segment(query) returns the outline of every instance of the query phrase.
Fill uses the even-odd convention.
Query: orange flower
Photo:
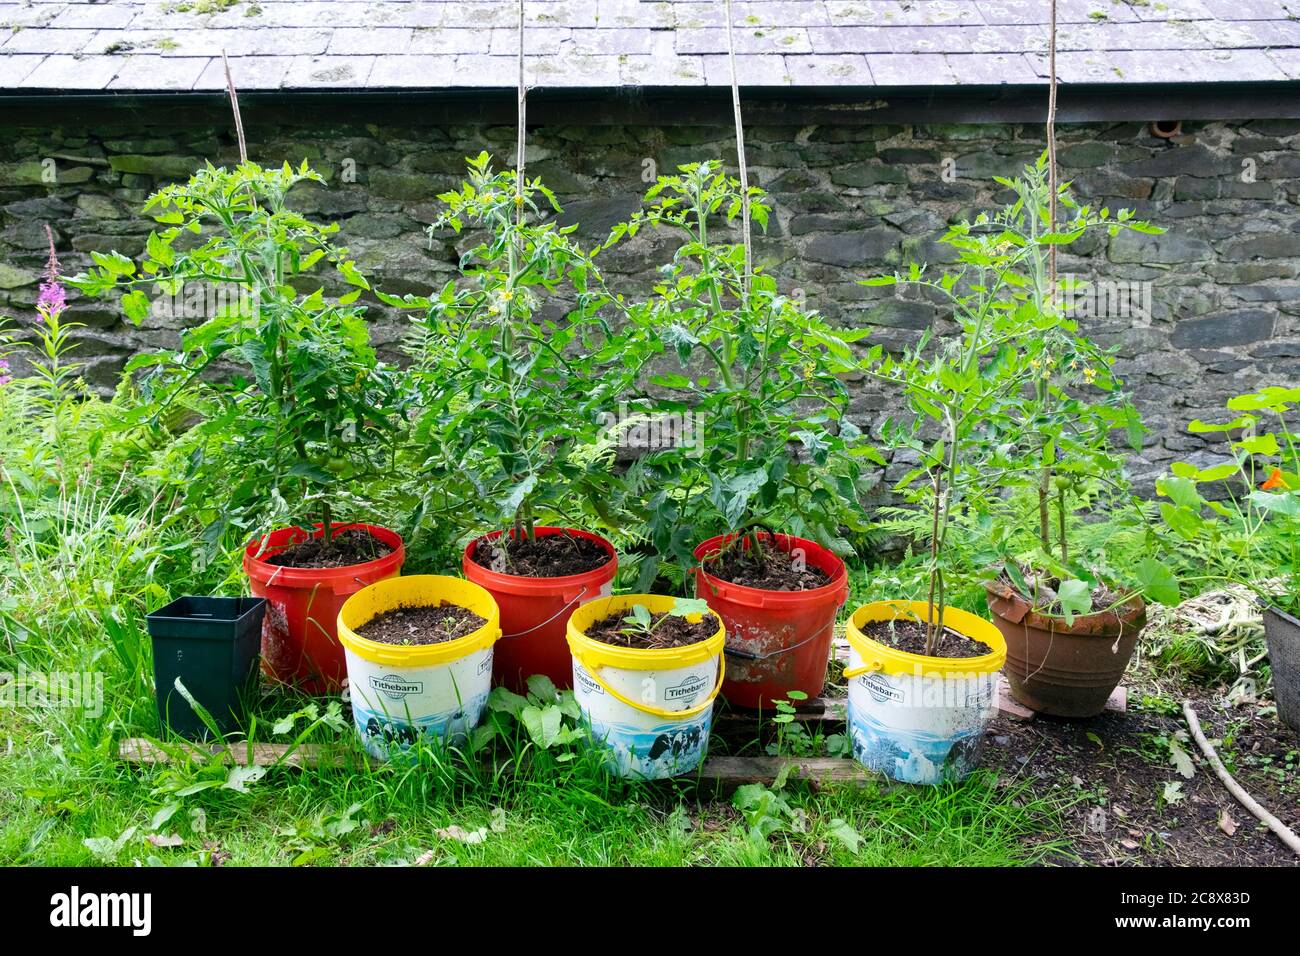
[[[1264,483],[1260,485],[1260,490],[1270,490],[1278,488],[1289,490],[1289,486],[1282,476],[1280,469],[1274,468],[1268,479]]]

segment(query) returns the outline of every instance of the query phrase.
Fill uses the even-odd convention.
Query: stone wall
[[[1300,384],[1300,120],[1189,123],[1175,140],[1158,139],[1142,124],[1079,124],[1060,128],[1060,162],[1082,199],[1132,209],[1170,230],[1163,236],[1092,237],[1061,259],[1061,271],[1149,296],[1149,311],[1121,298],[1084,323],[1101,341],[1118,347],[1119,364],[1154,435],[1138,470],[1149,478],[1175,456],[1213,453],[1183,429],[1188,419],[1213,414],[1226,397],[1263,383]],[[748,131],[751,174],[773,195],[775,213],[758,259],[838,322],[873,324],[876,340],[893,346],[911,341],[941,316],[925,301],[858,286],[855,280],[915,259],[937,263],[944,223],[997,202],[994,175],[1010,176],[1043,149],[1040,125],[867,125],[859,119],[806,126],[756,126]],[[92,249],[140,255],[150,225],[137,211],[153,187],[186,174],[205,158],[230,163],[236,152],[225,127],[151,126],[145,112],[91,126],[0,127],[0,310],[20,328],[29,322],[44,254],[44,222],[53,226],[66,271],[84,267]],[[423,292],[455,271],[456,252],[450,243],[429,244],[422,230],[435,214],[435,195],[459,182],[464,157],[485,148],[504,158],[513,155],[513,128],[474,124],[418,127],[356,123],[295,129],[288,114],[280,126],[249,129],[249,154],[262,162],[310,159],[329,186],[302,188],[295,202],[309,213],[340,222],[342,239],[384,289]],[[734,155],[729,126],[543,126],[530,135],[529,169],[552,186],[582,236],[593,241],[635,209],[647,177],[687,161]],[[130,353],[176,343],[175,322],[153,317],[135,329],[110,305],[77,301],[73,306],[88,382],[107,391]],[[646,233],[603,259],[617,286],[636,293],[672,252],[667,237]],[[401,321],[376,304],[373,313],[377,341],[393,349]],[[854,408],[863,420],[882,418],[886,402],[861,384]]]

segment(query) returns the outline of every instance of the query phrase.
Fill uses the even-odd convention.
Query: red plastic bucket
[[[580,530],[538,526],[534,532],[540,537],[564,533],[594,541],[610,555],[609,562],[594,570],[578,574],[552,578],[518,576],[492,571],[472,559],[480,538],[470,542],[463,555],[463,570],[467,578],[490,592],[500,607],[502,635],[494,649],[494,683],[503,684],[518,692],[525,690],[527,678],[534,674],[545,674],[560,688],[572,687],[573,661],[565,634],[570,612],[580,604],[612,593],[612,583],[617,570],[617,556],[613,545],[598,535]],[[483,537],[490,540],[503,533],[498,530]]]
[[[731,583],[704,571],[703,560],[736,537],[724,534],[707,540],[696,548],[696,591],[722,619],[726,629],[727,671],[721,694],[734,706],[753,709],[773,707],[773,702],[785,700],[789,691],[801,691],[811,697],[819,695],[824,685],[838,609],[845,603],[848,593],[848,575],[842,559],[813,541],[778,533],[773,542],[786,553],[802,547],[808,565],[825,571],[831,582],[819,588],[802,591],[773,591]],[[747,549],[751,542],[747,539],[740,544]]]
[[[363,524],[333,525],[333,533],[356,529],[364,530],[394,549],[389,554],[374,560],[340,568],[291,568],[272,565],[262,559],[296,543],[323,535],[320,524],[311,532],[297,527],[280,529],[247,544],[242,564],[250,579],[252,594],[268,599],[262,633],[262,659],[264,672],[272,679],[316,695],[340,690],[346,671],[344,651],[337,637],[337,618],[342,605],[352,594],[375,582],[398,575],[406,557],[401,536],[382,527]]]

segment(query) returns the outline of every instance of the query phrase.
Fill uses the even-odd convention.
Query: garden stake
[[[1049,98],[1046,131],[1048,158],[1049,190],[1049,230],[1055,234],[1057,222],[1057,157],[1055,133],[1055,125],[1057,110],[1057,94],[1058,86],[1056,64],[1057,30],[1057,0],[1051,0],[1050,8],[1049,57]],[[1057,276],[1057,249],[1054,243],[1049,249],[1050,300],[1055,303]]]
[[[733,32],[732,0],[726,0],[727,38],[738,162],[741,195],[742,227],[742,236],[745,259],[745,268],[741,294],[747,301],[753,270],[753,262],[750,218],[751,214],[742,117],[736,66]]]
[[[740,187],[742,220],[742,239],[744,254],[744,270],[740,288],[742,309],[748,307],[752,282],[753,265],[751,227],[751,211],[744,140],[743,121],[740,100],[734,47],[732,5],[731,0],[726,0],[727,38]],[[748,457],[748,442],[743,438],[740,448],[742,461]],[[742,409],[738,419],[742,426],[748,419],[747,409]],[[733,357],[729,352],[722,357],[730,364]],[[760,383],[766,371],[760,371]],[[749,381],[749,371],[745,372],[745,380]],[[763,557],[760,552],[759,559],[762,568]]]
[[[248,162],[245,138],[242,123],[237,94],[225,49],[222,50],[222,58],[227,84],[228,94],[231,102],[241,163]]]

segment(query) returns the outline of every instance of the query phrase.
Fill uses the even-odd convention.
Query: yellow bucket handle
[[[882,670],[883,664],[879,661],[874,661],[865,662],[858,667],[845,669],[841,675],[846,679],[851,679],[865,674]]]
[[[583,656],[579,660],[592,678],[604,691],[623,704],[650,715],[670,719],[685,719],[702,713],[711,706],[721,690],[725,674],[725,654],[718,654],[717,659],[719,664],[717,681],[714,688],[702,704],[684,710],[672,711],[647,705],[631,700],[615,690],[600,677],[598,672],[599,667],[592,667]]]

